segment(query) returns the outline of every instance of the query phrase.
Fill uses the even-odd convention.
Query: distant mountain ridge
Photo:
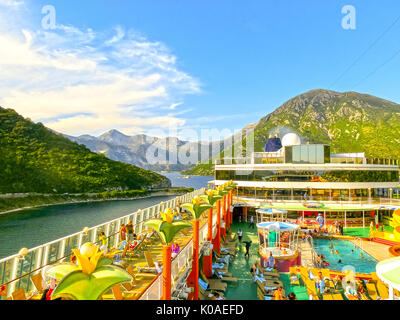
[[[371,157],[400,159],[400,105],[396,103],[370,95],[353,92],[346,92],[342,93],[329,90],[319,89],[306,92],[286,102],[280,107],[260,120],[254,127],[254,148],[256,152],[262,152],[270,135],[276,134],[280,137],[289,132],[297,133],[302,139],[304,143],[322,143],[331,145],[331,152],[364,152]],[[185,172],[188,174],[202,174],[207,175],[212,173],[212,164],[204,165],[199,165]],[[225,153],[231,154],[232,150],[229,148],[222,151],[221,156]],[[241,142],[245,147],[245,140]]]
[[[149,136],[141,134],[141,135],[128,136],[116,130],[111,130],[97,137],[86,135],[76,137],[65,135],[70,140],[84,145],[92,151],[99,154],[103,154],[110,159],[135,165],[148,170],[157,171],[180,171],[192,168],[201,157],[202,149],[208,149],[210,155],[212,151],[212,143],[206,142],[195,142],[183,141],[175,137],[159,138]],[[154,164],[149,162],[146,155],[150,147],[154,145],[165,151],[168,163]],[[172,163],[168,159],[178,159],[179,154],[186,152],[195,160],[192,164]],[[220,153],[223,148],[223,141],[215,142]]]

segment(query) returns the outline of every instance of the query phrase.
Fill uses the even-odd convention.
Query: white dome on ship
[[[281,141],[283,147],[288,146],[301,145],[301,139],[297,134],[293,133],[288,133],[283,137]]]

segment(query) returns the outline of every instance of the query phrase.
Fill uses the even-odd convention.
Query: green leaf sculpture
[[[201,198],[200,197],[196,197],[192,199],[192,203],[188,203],[181,205],[186,209],[192,214],[194,220],[195,219],[200,219],[201,215],[207,210],[211,209],[213,206],[209,203],[203,202]]]
[[[97,246],[91,243],[87,243],[82,246],[80,250],[73,249],[73,252],[77,258],[79,264],[67,263],[62,263],[54,266],[47,270],[47,274],[61,280],[55,289],[52,294],[52,298],[67,296],[77,300],[97,300],[108,290],[112,287],[120,283],[129,282],[133,280],[132,276],[122,268],[112,265],[112,261],[108,258],[102,257],[102,253]]]
[[[201,198],[207,202],[212,206],[214,206],[216,202],[222,199],[222,196],[217,194],[217,191],[215,190],[208,190],[206,195],[201,196]]]
[[[189,223],[184,221],[174,221],[174,215],[171,209],[169,207],[166,212],[160,212],[163,219],[154,219],[147,222],[144,224],[155,230],[160,236],[164,244],[168,245],[172,242],[177,233],[182,230],[193,226]]]

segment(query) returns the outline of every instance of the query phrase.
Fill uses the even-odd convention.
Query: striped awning
[[[272,208],[265,209],[267,208],[261,208],[257,210],[257,213],[264,214],[284,214],[288,212],[287,210],[284,210]]]
[[[262,229],[270,231],[285,231],[296,230],[300,228],[300,226],[296,224],[294,224],[283,222],[265,222],[257,224],[258,229]]]

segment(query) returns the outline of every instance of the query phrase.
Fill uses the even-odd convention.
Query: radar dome
[[[282,139],[282,146],[288,146],[301,145],[301,140],[299,136],[297,134],[293,133],[287,133]]]

